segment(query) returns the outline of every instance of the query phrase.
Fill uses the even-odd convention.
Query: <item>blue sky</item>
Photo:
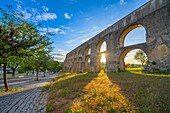
[[[0,0],[0,7],[5,8],[5,4],[13,5],[13,10],[20,12],[24,14],[26,20],[32,23],[40,23],[43,25],[39,29],[41,33],[48,32],[52,32],[56,34],[55,36],[49,38],[54,41],[53,45],[54,49],[53,53],[58,61],[63,61],[66,54],[67,53],[81,44],[94,36],[109,26],[125,16],[150,0]],[[130,40],[126,40],[125,45],[130,45],[132,41],[133,43],[138,42],[144,42],[144,39],[142,39],[144,31],[145,30],[142,29],[134,31],[134,33],[128,35]]]

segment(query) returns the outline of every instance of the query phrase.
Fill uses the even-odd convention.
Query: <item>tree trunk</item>
[[[32,75],[34,75],[34,69],[32,72]]]
[[[43,74],[45,78],[45,73],[46,75],[45,70]]]
[[[39,71],[37,69],[37,71],[36,78],[37,76],[36,80],[38,81],[38,75]]]
[[[4,62],[3,68],[3,72],[4,84],[6,91],[8,91],[8,87],[6,74],[6,68],[7,64],[5,63]]]
[[[27,70],[26,72],[26,76],[28,76],[29,72]]]
[[[15,70],[17,70],[13,68],[12,71],[12,75],[14,78],[15,74]]]
[[[13,66],[9,66],[12,70],[12,75],[14,78],[15,74],[15,70],[17,69],[18,65],[15,66],[11,67]]]

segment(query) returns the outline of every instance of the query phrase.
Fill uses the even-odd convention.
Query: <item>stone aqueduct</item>
[[[125,69],[124,62],[124,58],[128,52],[134,49],[142,49],[147,55],[149,63],[150,62],[156,62],[152,66],[153,69],[166,70],[170,70],[170,0],[150,0],[150,1],[136,10],[117,22],[106,29],[97,35],[86,42],[82,44],[67,54],[64,63],[63,71],[68,72],[84,72],[88,71],[93,72],[99,72],[100,66],[100,62],[101,54],[104,53],[106,54],[106,69],[109,71],[118,71],[119,68],[123,70]],[[144,27],[146,31],[146,43],[143,43],[124,47],[124,41],[127,34],[132,30],[139,27]],[[105,41],[106,43],[106,51],[101,53],[100,52],[100,48],[101,44]],[[90,69],[88,69],[88,59],[90,59]],[[149,70],[151,66],[146,66],[145,68]],[[90,54],[89,52],[90,49]]]

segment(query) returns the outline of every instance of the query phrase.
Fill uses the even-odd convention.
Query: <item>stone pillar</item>
[[[106,60],[106,71],[111,72],[109,71],[117,72],[118,70],[119,64],[118,61],[119,63],[118,55],[118,50],[117,52],[118,47],[117,49],[118,41],[116,41],[117,37],[112,34],[110,34],[109,39],[108,37],[106,41],[107,45]]]
[[[76,52],[76,74],[78,71],[78,52]]]
[[[81,72],[85,72],[85,62],[81,62]]]
[[[158,9],[160,10],[154,13],[150,16],[152,18],[146,18],[146,22],[148,22],[144,24],[146,24],[147,34],[147,52],[149,63],[148,67],[149,71],[159,71],[170,70],[170,19],[170,4],[168,4],[166,8]]]
[[[70,72],[74,72],[74,58],[72,61],[72,71]]]
[[[86,71],[85,68],[85,57],[86,59],[85,49],[82,49],[82,57],[81,68],[81,72],[85,72]]]
[[[91,49],[90,60],[90,72],[96,72],[96,64],[97,56],[96,58],[97,50],[96,43],[94,43],[96,42],[92,43]]]

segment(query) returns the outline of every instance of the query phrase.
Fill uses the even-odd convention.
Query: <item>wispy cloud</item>
[[[66,53],[67,52],[62,49],[57,49],[57,50],[51,53],[56,60],[60,62],[63,62],[65,58],[66,54]]]
[[[53,20],[57,18],[57,15],[54,13],[44,13],[40,15],[38,15],[36,16],[36,20],[45,20],[45,21],[49,20]]]
[[[70,15],[67,13],[65,13],[64,16],[66,19],[71,19],[71,18],[73,15],[72,14]]]
[[[125,5],[127,2],[124,1],[126,0],[120,0],[119,4],[120,2],[120,5]]]
[[[42,8],[45,12],[49,10],[50,9],[46,6],[42,6]]]
[[[67,33],[63,30],[59,28],[53,28],[47,27],[49,28],[39,28],[37,29],[43,33],[41,34],[44,34],[48,32],[58,34],[63,34]]]
[[[50,13],[48,12],[49,8],[45,6],[40,7],[42,8],[42,10],[38,10],[37,8],[24,7],[24,9],[18,2],[17,6],[17,10],[18,12],[23,14],[25,19],[30,20],[34,22],[36,21],[40,21],[45,20],[43,21],[51,20],[55,20],[57,17],[58,16],[54,13]]]
[[[72,47],[78,45],[79,45],[85,42],[94,36],[102,30],[104,29],[100,29],[97,27],[93,27],[92,29],[94,30],[87,31],[89,30],[80,31],[85,34],[80,36],[75,36],[76,38],[69,40],[65,42],[67,45],[67,46]]]
[[[32,14],[30,13],[28,13],[26,9],[22,10],[22,8],[20,4],[17,5],[17,10],[24,15],[24,18],[29,20],[30,18],[31,20]]]

